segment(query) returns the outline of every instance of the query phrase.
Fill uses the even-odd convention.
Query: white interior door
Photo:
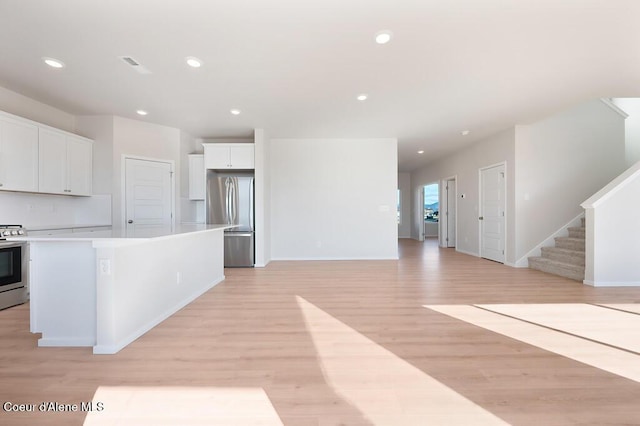
[[[506,204],[505,195],[506,191],[505,186],[505,166],[504,164],[480,170],[480,188],[481,192],[480,197],[480,243],[481,257],[499,262],[504,263],[505,259],[505,214]]]
[[[456,179],[450,179],[446,181],[445,190],[445,195],[446,203],[444,215],[446,216],[446,247],[456,247]],[[443,214],[441,211],[440,215],[442,218]]]
[[[167,162],[143,160],[127,158],[125,162],[125,218],[127,228],[135,227],[160,226],[171,226],[173,221],[172,184],[172,164]]]

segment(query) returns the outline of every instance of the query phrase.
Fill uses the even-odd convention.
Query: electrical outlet
[[[99,264],[100,273],[103,275],[111,275],[111,263],[110,259],[100,259]]]

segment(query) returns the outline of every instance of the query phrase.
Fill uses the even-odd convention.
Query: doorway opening
[[[439,218],[440,216],[439,187],[438,183],[431,183],[423,187],[423,235],[425,239],[430,238],[437,238],[439,234]]]

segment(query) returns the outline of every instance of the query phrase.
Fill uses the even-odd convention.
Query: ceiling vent
[[[136,60],[133,58],[129,56],[120,56],[119,58],[133,69],[139,73],[142,74],[149,74],[151,73],[147,68],[142,65]]]

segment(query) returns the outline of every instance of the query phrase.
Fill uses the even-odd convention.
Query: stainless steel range
[[[28,251],[28,247],[27,243],[6,241],[6,237],[26,235],[26,230],[19,225],[0,225],[0,310],[13,306],[24,303],[28,300],[28,264],[29,260]]]

